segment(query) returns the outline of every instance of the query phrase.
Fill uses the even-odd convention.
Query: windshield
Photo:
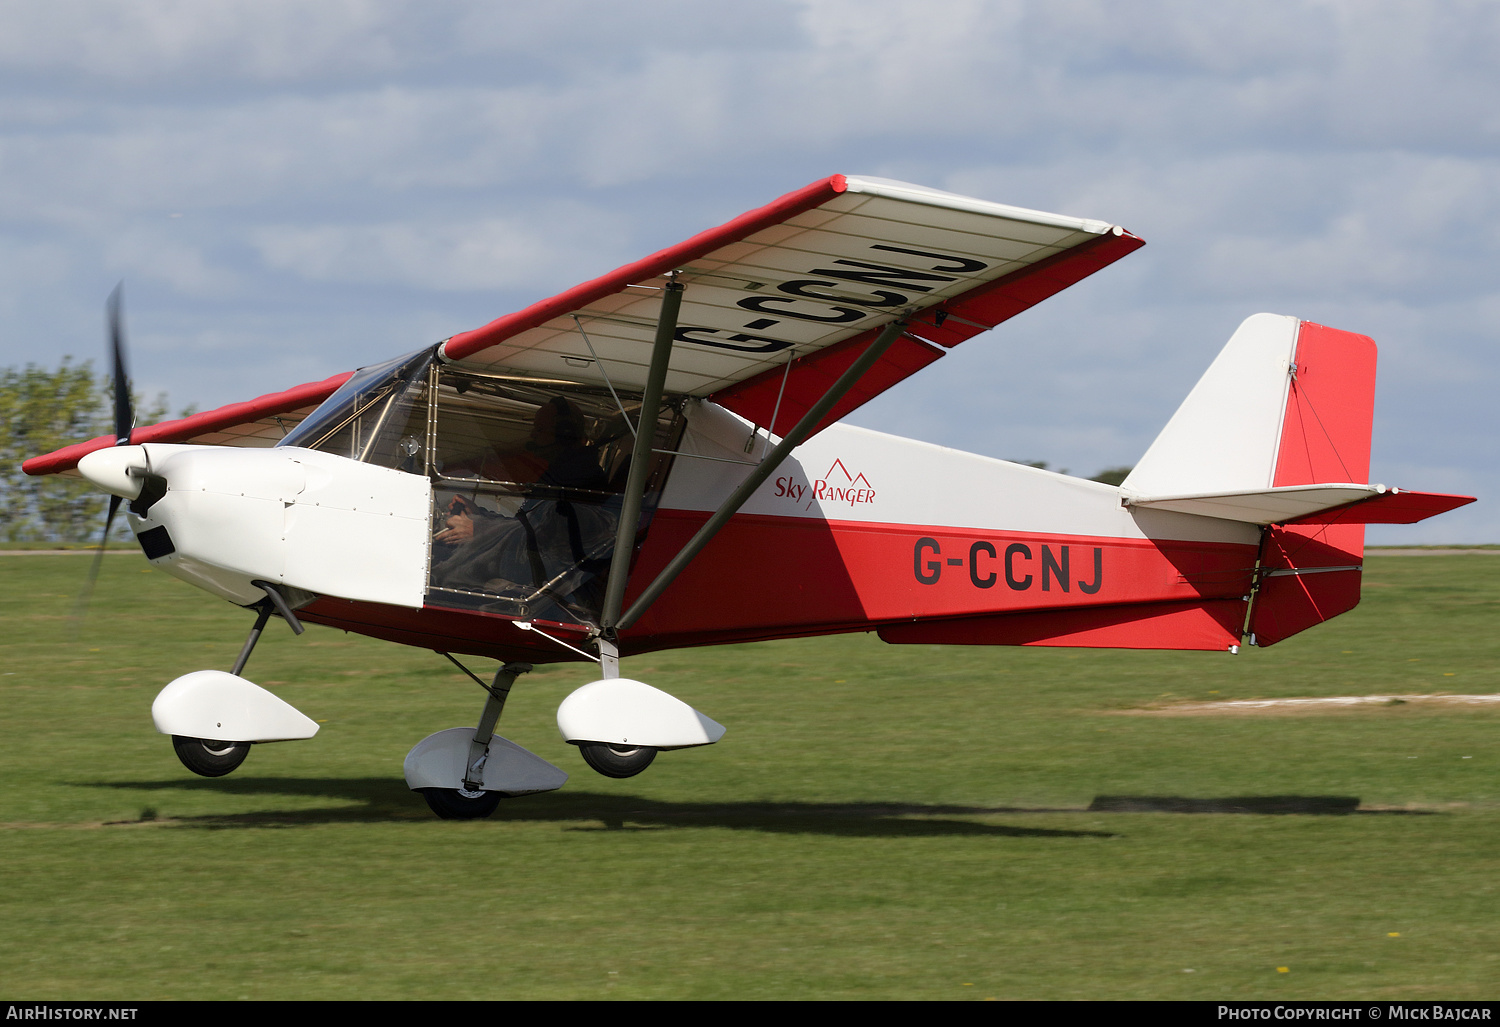
[[[391,361],[361,369],[276,445],[280,447],[300,447],[333,453],[359,461],[421,473],[421,450],[427,416],[425,396],[429,371],[436,349],[427,348]]]

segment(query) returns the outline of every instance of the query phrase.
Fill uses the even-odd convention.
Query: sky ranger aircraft
[[[1283,316],[1259,313],[1243,323],[1119,488],[835,423],[844,415],[976,336],[1144,245],[1139,237],[1108,223],[1026,210],[884,179],[832,176],[640,261],[439,344],[348,374],[151,427],[133,426],[117,300],[111,306],[116,392],[115,433],[26,461],[27,474],[78,472],[111,495],[110,520],[121,504],[149,562],[256,615],[233,670],[200,670],[171,681],[153,703],[153,718],[190,771],[216,777],[238,768],[253,743],[313,737],[316,723],[240,674],[269,618],[326,625],[405,644],[501,660],[477,725],[440,731],[415,745],[405,761],[406,780],[442,818],[487,817],[503,798],[559,788],[566,773],[494,732],[512,684],[536,662],[596,660],[601,678],[572,692],[557,710],[561,733],[600,774],[629,778],[666,750],[713,744],[726,729],[670,694],[620,675],[620,658],[666,648],[870,630],[888,642],[1225,650],[1272,644],[1351,608],[1359,601],[1364,523],[1411,523],[1472,500],[1367,484],[1376,352],[1370,338]]]

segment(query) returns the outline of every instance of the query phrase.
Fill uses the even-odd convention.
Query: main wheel
[[[606,743],[580,743],[579,748],[583,757],[592,769],[604,776],[620,779],[632,777],[644,771],[653,761],[658,751],[654,748],[617,746]]]
[[[207,777],[219,777],[229,774],[241,765],[250,751],[251,742],[232,742],[173,735],[172,739],[175,753],[183,765],[195,774]]]
[[[481,819],[489,817],[498,807],[503,796],[499,792],[483,791],[471,791],[464,789],[425,788],[420,791],[430,808],[439,818],[453,820]]]

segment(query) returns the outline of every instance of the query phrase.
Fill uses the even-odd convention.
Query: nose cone
[[[143,475],[147,472],[148,466],[145,451],[142,446],[114,446],[87,454],[79,461],[77,468],[80,474],[102,490],[127,500],[133,500],[139,497],[143,484]]]

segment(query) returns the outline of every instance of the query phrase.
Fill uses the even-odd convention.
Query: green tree
[[[37,477],[25,475],[20,466],[23,460],[112,431],[110,380],[96,376],[91,361],[75,364],[66,356],[56,371],[28,363],[24,368],[0,368],[0,541],[49,543],[93,541],[102,529],[108,498],[75,473]],[[165,397],[159,396],[148,411],[137,405],[138,423],[152,423],[166,415]]]

